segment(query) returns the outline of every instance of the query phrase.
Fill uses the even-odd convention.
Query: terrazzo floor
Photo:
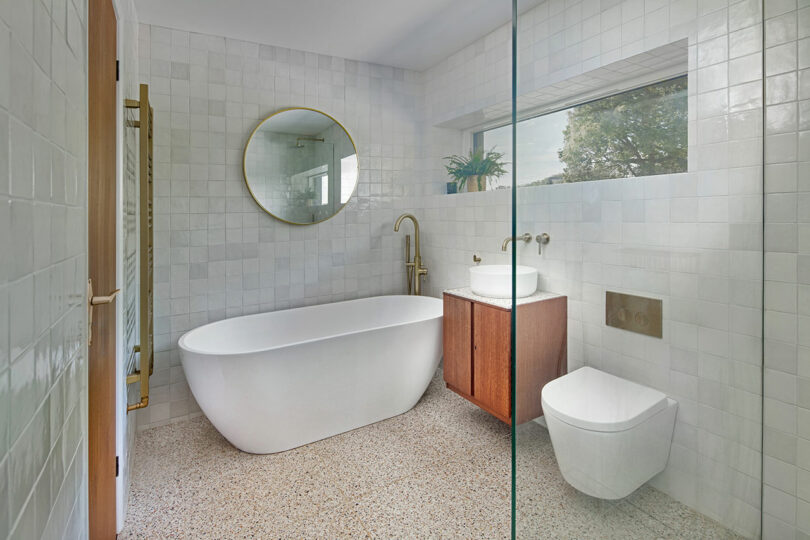
[[[510,537],[511,444],[509,427],[445,388],[439,370],[422,400],[406,414],[280,454],[252,455],[235,450],[204,417],[143,431],[137,436],[127,519],[120,539],[208,538],[470,538],[497,539]],[[567,485],[559,474],[546,429],[533,423],[522,426],[518,438],[520,462],[518,469],[518,538],[737,538],[723,527],[646,485],[624,501],[606,502],[583,495]]]

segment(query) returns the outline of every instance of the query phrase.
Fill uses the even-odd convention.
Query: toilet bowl
[[[664,469],[668,460],[678,403],[656,390],[589,367],[584,367],[548,383],[543,387],[541,396],[543,410],[558,465],[565,480],[576,489],[591,496],[604,499],[619,499],[627,496]]]

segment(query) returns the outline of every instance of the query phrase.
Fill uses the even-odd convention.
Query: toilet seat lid
[[[584,429],[603,432],[616,432],[632,428],[667,407],[667,396],[659,391],[590,367],[583,367],[548,383],[543,387],[541,396],[544,413],[552,415],[569,424]]]

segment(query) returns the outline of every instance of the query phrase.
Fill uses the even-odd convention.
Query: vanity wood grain
[[[511,423],[512,412],[511,393],[511,309],[444,292],[443,338],[444,352],[444,377],[447,387],[506,423]],[[557,296],[518,305],[516,324],[517,371],[516,404],[518,425],[542,415],[541,390],[544,385],[567,371],[567,297]]]
[[[445,296],[444,300],[443,317],[443,336],[452,336],[452,339],[444,338],[444,379],[448,385],[466,394],[472,394],[472,303],[460,300],[450,296]]]

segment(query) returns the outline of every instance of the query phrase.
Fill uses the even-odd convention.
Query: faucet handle
[[[550,237],[547,233],[543,233],[541,234],[536,236],[535,239],[538,244],[538,254],[542,254],[542,246],[549,243],[550,239]]]

